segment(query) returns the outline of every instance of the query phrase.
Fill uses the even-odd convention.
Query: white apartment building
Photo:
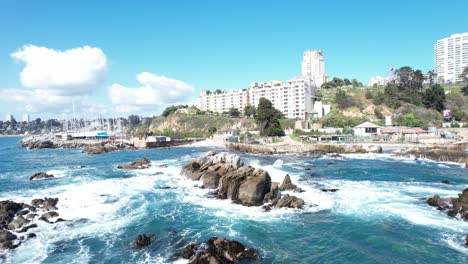
[[[390,78],[388,78],[380,76],[374,76],[373,78],[372,76],[368,83],[369,88],[370,87],[374,86],[374,84],[380,86],[385,86],[390,80]]]
[[[218,112],[220,113],[229,111],[230,108],[236,108],[242,111],[248,103],[248,92],[245,90],[227,92],[223,91],[219,92],[220,93],[203,90],[202,89],[200,97],[195,100],[194,105],[198,108],[203,111],[207,111]]]
[[[309,79],[313,80],[317,87],[321,87],[323,83],[328,81],[328,77],[325,74],[325,65],[322,51],[316,50],[307,50],[303,52],[302,69],[302,76]]]
[[[207,91],[202,91],[200,97],[195,100],[193,104],[200,109],[204,111],[209,111],[221,113],[227,111],[232,107],[237,108],[242,112],[247,104],[257,107],[260,99],[263,97],[271,101],[274,107],[282,112],[285,117],[292,119],[300,119],[304,120],[314,117],[322,117],[330,111],[330,106],[315,101],[315,86],[312,80],[304,78],[300,75],[288,81],[280,81],[276,80],[267,82],[255,82],[250,85],[248,89],[240,91],[225,92],[215,93]]]
[[[468,33],[463,33],[459,34],[454,34],[449,37],[438,40],[434,46],[434,65],[435,71],[437,75],[437,82],[442,83],[452,83],[461,82],[460,75],[465,67],[468,67]]]

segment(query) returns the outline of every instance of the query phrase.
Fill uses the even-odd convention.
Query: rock
[[[293,184],[289,175],[287,174],[284,179],[282,183],[279,188],[282,190],[294,190],[298,187],[297,186]]]
[[[445,184],[449,184],[451,183],[447,180],[442,180],[441,183]]]
[[[311,167],[305,167],[304,170],[309,171],[311,170]]]
[[[41,215],[41,218],[45,218],[49,220],[51,218],[57,217],[60,215],[56,212],[54,211],[50,211]]]
[[[298,187],[297,188],[293,190],[293,192],[300,193],[305,192],[305,190],[301,189],[303,188]]]
[[[383,149],[382,146],[372,145],[367,147],[367,152],[370,153],[376,153],[380,154],[383,153]]]
[[[162,172],[156,172],[152,175],[162,175],[164,173]]]
[[[335,192],[339,190],[340,189],[330,188],[332,189],[321,188],[320,190],[323,192]]]
[[[447,215],[460,218],[468,222],[468,188],[465,188],[462,193],[458,194],[458,197],[454,197],[442,198],[437,195],[427,200],[427,203],[432,206],[437,207],[438,210],[447,210]]]
[[[204,187],[207,188],[214,189],[218,187],[219,183],[220,175],[215,171],[208,171],[204,173],[203,173],[200,180],[202,181]]]
[[[150,160],[146,158],[142,158],[142,159],[132,162],[128,164],[119,165],[117,168],[119,169],[128,170],[145,169],[150,167],[151,165],[151,164]]]
[[[0,249],[13,249],[17,247],[18,246],[14,245],[13,241],[17,239],[18,237],[9,231],[7,230],[0,230]]]
[[[188,178],[192,180],[199,180],[202,174],[199,170],[201,166],[198,162],[194,161],[186,165],[182,168],[182,174],[183,174]]]
[[[58,198],[47,198],[47,197],[43,199],[33,199],[31,203],[33,206],[49,211],[57,210],[57,208],[56,206],[58,202]]]
[[[250,166],[245,166],[237,169],[226,174],[221,177],[219,184],[218,197],[222,199],[230,199],[236,203],[240,203],[247,206],[257,206],[262,204],[265,195],[270,191],[271,185],[271,179],[268,173],[261,169],[256,169]]]
[[[24,225],[29,223],[30,221],[26,219],[22,216],[17,216],[15,219],[8,224],[8,229],[13,230],[21,228]]]
[[[272,207],[270,204],[266,204],[261,207],[262,208],[264,212],[268,212],[271,211]]]
[[[91,154],[101,154],[109,152],[108,149],[104,146],[100,144],[96,144],[98,145],[93,145],[87,146],[84,148],[82,152],[84,153]]]
[[[247,261],[252,261],[259,258],[258,253],[253,249],[244,247],[240,242],[233,240],[231,241],[223,238],[211,237],[206,243],[200,244],[191,244],[187,246],[178,253],[177,256],[188,259],[190,264],[219,263],[223,264],[240,263],[244,263]]]
[[[29,177],[31,178],[28,179],[32,180],[45,179],[49,178],[53,178],[54,176],[55,175],[45,173],[43,172],[38,172],[40,173],[36,173]]]
[[[265,196],[263,202],[265,203],[269,203],[274,206],[278,201],[281,197],[280,190],[277,182],[272,182],[270,190]]]
[[[303,199],[298,198],[294,196],[289,196],[291,195],[286,194],[277,202],[276,207],[277,208],[284,208],[282,207],[293,208],[302,209],[305,203]]]
[[[160,164],[159,167],[162,168],[166,168],[169,166],[166,164]]]
[[[30,229],[33,228],[37,228],[37,224],[33,224],[26,226],[21,229],[22,230],[17,231],[18,233],[22,233],[26,232]]]
[[[468,246],[468,236],[467,234],[464,238],[464,245],[467,246]]]
[[[135,241],[135,245],[140,248],[143,247],[145,247],[151,244],[151,243],[155,238],[156,237],[155,234],[141,234],[143,235],[138,235]]]
[[[48,140],[43,140],[45,141],[42,141],[38,143],[36,148],[39,149],[50,148],[54,148],[56,147],[54,143],[52,141]]]

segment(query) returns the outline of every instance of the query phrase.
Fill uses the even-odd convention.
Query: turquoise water
[[[281,181],[286,173],[307,192],[296,194],[313,206],[301,211],[281,209],[265,213],[258,208],[231,204],[225,200],[216,200],[205,197],[208,191],[193,186],[198,183],[186,180],[179,175],[180,167],[192,158],[205,154],[209,148],[180,148],[113,152],[96,156],[83,154],[77,149],[28,150],[19,147],[17,138],[0,138],[0,200],[8,199],[25,202],[46,196],[60,198],[58,205],[60,216],[71,221],[50,225],[40,221],[35,232],[37,237],[29,240],[2,260],[7,263],[161,263],[184,262],[170,258],[176,250],[188,243],[204,241],[213,236],[221,236],[236,240],[259,251],[262,257],[261,263],[468,263],[468,249],[463,246],[463,236],[468,233],[468,223],[454,219],[425,204],[424,199],[433,195],[454,196],[468,186],[467,170],[456,164],[451,164],[397,159],[386,156],[350,155],[348,160],[314,159],[298,156],[275,156],[241,155],[248,164],[266,169],[275,181]],[[154,164],[150,169],[132,172],[116,170],[117,165],[135,160],[147,156]],[[155,233],[158,237],[150,247],[140,250],[134,249],[130,243],[140,233]],[[59,177],[51,180],[29,181],[29,176],[38,171],[47,171]],[[319,187],[341,189],[335,193],[320,192]],[[272,166],[278,158],[283,161],[282,166]],[[441,184],[440,180],[449,180],[452,184]],[[303,169],[308,166],[314,166],[309,172]],[[158,164],[167,164],[168,168],[160,168]],[[160,170],[164,175],[153,175]]]

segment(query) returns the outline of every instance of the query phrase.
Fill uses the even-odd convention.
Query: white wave
[[[284,160],[278,159],[274,162],[273,166],[279,168],[281,168],[282,167],[284,162],[282,161]]]

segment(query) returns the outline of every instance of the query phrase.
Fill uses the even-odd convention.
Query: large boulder
[[[116,167],[119,169],[128,170],[145,169],[150,167],[151,166],[151,162],[150,160],[146,158],[143,158],[136,161],[127,164],[123,164]]]
[[[33,180],[35,180],[51,178],[55,177],[54,175],[45,173],[43,172],[39,172],[34,174],[28,179]]]
[[[135,246],[139,248],[144,247],[145,247],[151,244],[151,243],[155,238],[156,237],[155,234],[141,234],[143,235],[138,235],[136,239],[135,240]]]
[[[256,169],[250,166],[245,166],[230,172],[222,176],[219,183],[218,197],[224,199],[230,199],[235,202],[248,206],[256,206],[261,205],[266,194],[270,191],[271,185],[271,179],[268,173],[261,169]]]
[[[190,264],[221,263],[221,264],[242,263],[249,261],[253,261],[259,258],[258,253],[253,248],[247,248],[239,242],[234,240],[228,240],[224,238],[212,237],[206,243],[200,244],[191,244],[182,249],[176,256],[188,259]]]
[[[106,147],[100,144],[96,144],[98,145],[90,145],[85,147],[82,152],[84,153],[91,154],[100,154],[109,152],[106,148]]]
[[[17,238],[17,236],[11,232],[7,230],[1,230],[0,228],[0,249],[13,249],[17,247],[18,246],[14,244],[14,240],[18,239]]]

